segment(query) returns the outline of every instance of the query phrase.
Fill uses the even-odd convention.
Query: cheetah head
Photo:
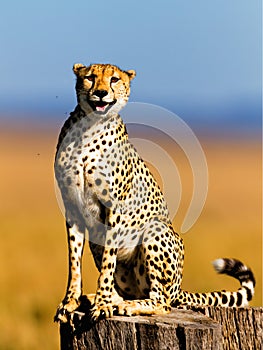
[[[93,64],[88,67],[78,63],[73,66],[73,70],[77,78],[76,83],[76,90],[78,102],[83,111],[87,114],[94,112],[97,114],[106,115],[109,111],[118,112],[128,101],[130,93],[130,81],[134,78],[136,74],[134,70],[124,71],[116,66],[108,64]]]

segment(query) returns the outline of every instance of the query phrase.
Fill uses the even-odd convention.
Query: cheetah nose
[[[108,94],[109,93],[105,90],[97,90],[92,94],[98,96],[100,98],[102,98]]]

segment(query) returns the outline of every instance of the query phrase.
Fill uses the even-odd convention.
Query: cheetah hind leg
[[[181,268],[177,269],[174,267],[178,266],[178,259],[181,259],[180,254],[173,254],[169,251],[174,247],[180,246],[180,253],[183,249],[182,244],[178,237],[170,227],[167,227],[167,224],[158,220],[154,220],[145,227],[147,241],[145,240],[140,247],[140,251],[138,255],[138,264],[147,275],[146,277],[141,275],[144,274],[135,268],[136,280],[143,278],[148,279],[150,288],[149,297],[145,299],[135,300],[128,300],[118,304],[117,307],[117,311],[119,315],[125,315],[129,316],[138,315],[167,314],[171,311],[171,291],[178,290],[174,287],[175,283],[179,289],[181,278]],[[160,241],[160,232],[163,232],[163,244],[158,246],[158,242]],[[159,262],[159,268],[156,268],[155,260]]]
[[[138,265],[143,266],[143,270],[147,272],[150,288],[149,297],[145,299],[133,300],[126,300],[115,305],[115,314],[128,316],[141,315],[166,314],[171,311],[171,291],[175,292],[180,287],[181,277],[181,268],[176,270],[175,266],[178,266],[178,259],[180,258],[180,254],[175,255],[170,253],[169,249],[178,245],[180,246],[180,253],[183,249],[182,244],[178,237],[171,228],[167,227],[166,223],[156,220],[147,227],[147,233],[146,237],[152,238],[140,246],[141,258],[138,257]],[[163,232],[163,239],[164,245],[162,245],[158,248],[154,241],[159,242],[159,232]],[[156,269],[156,264],[152,264],[151,262],[160,259],[161,255],[163,264],[160,264],[161,269]],[[142,278],[140,271],[135,271],[137,279]],[[151,259],[146,259],[147,255],[151,257]],[[165,268],[165,266],[171,266],[171,268]],[[174,288],[175,283],[178,287]]]
[[[170,299],[165,290],[164,286],[155,279],[152,283],[152,289],[149,294],[149,298],[145,299],[131,300],[123,300],[117,293],[112,299],[110,304],[106,305],[94,305],[93,319],[106,318],[116,315],[130,316],[141,315],[165,314],[171,311]]]
[[[92,310],[93,314],[92,317],[94,320],[111,317],[115,315],[126,316],[144,315],[163,314],[169,313],[171,310],[170,304],[158,301],[151,299],[142,299],[138,300],[123,300],[123,301],[100,306],[94,305],[94,308]]]
[[[156,279],[150,280],[151,284],[151,289],[149,293],[149,298],[137,300],[126,300],[120,303],[116,307],[116,313],[119,315],[133,316],[138,315],[147,315],[166,314],[171,311],[171,303],[170,296],[168,292],[169,287],[171,287],[171,283],[167,283],[165,286]],[[154,268],[150,265],[150,271]],[[150,276],[152,275],[150,272]]]

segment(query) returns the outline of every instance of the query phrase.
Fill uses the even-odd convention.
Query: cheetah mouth
[[[89,100],[88,102],[92,108],[94,112],[102,114],[105,114],[116,102],[116,100],[111,101],[113,102],[96,101],[91,101]]]

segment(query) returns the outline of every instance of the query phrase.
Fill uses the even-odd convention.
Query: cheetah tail
[[[181,305],[198,306],[202,306],[207,305],[231,307],[232,306],[239,307],[243,307],[248,305],[248,303],[252,298],[254,294],[255,280],[253,273],[250,268],[244,265],[241,261],[235,259],[221,258],[214,261],[213,265],[216,271],[221,274],[226,274],[239,280],[241,287],[235,292],[226,291],[203,293],[190,293],[183,291],[181,291],[178,301]]]

